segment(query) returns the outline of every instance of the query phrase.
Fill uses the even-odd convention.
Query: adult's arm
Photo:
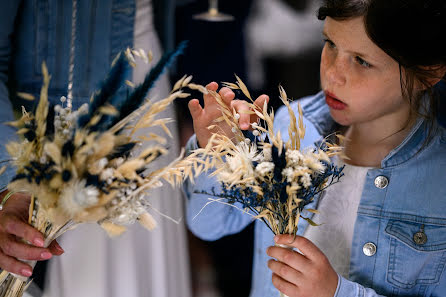
[[[32,267],[17,259],[34,260],[45,260],[50,258],[54,255],[59,255],[64,252],[54,240],[48,248],[43,248],[44,239],[42,234],[34,228],[27,224],[28,208],[30,201],[29,195],[17,193],[9,198],[2,206],[3,208],[0,212],[0,269],[4,269],[8,271],[25,276],[30,276],[32,272]],[[0,202],[3,202],[4,198],[8,191],[6,188],[15,173],[15,169],[5,148],[5,144],[16,138],[15,130],[4,123],[14,120],[12,106],[9,97],[8,89],[6,85],[9,73],[8,73],[13,53],[12,46],[12,38],[14,30],[14,25],[20,4],[21,0],[2,1],[0,12],[0,168],[6,165],[7,167],[6,171],[0,175]],[[27,244],[23,241],[31,243]]]
[[[14,168],[11,166],[10,158],[5,148],[5,144],[16,137],[15,130],[11,127],[5,125],[6,122],[14,120],[13,112],[6,83],[7,84],[9,67],[11,62],[12,50],[12,36],[14,29],[14,24],[18,9],[21,1],[3,1],[0,11],[0,168],[7,166],[6,170],[0,177],[0,192],[4,191],[7,185],[13,176],[15,172]]]

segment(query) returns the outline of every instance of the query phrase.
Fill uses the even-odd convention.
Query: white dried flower
[[[108,163],[108,159],[107,158],[103,158],[99,160],[98,163],[99,170],[103,170]]]
[[[235,119],[238,120],[240,119],[240,114],[236,113],[234,116]]]
[[[60,201],[61,208],[68,214],[75,215],[84,209],[93,206],[98,203],[99,191],[96,187],[92,186],[86,186],[86,180],[81,180],[79,181],[75,181],[67,185],[63,190],[61,194]]]
[[[110,216],[110,221],[115,224],[122,225],[126,225],[133,224],[140,215],[146,212],[144,207],[140,200],[144,199],[142,195],[133,199],[132,199],[116,208],[116,209]]]
[[[264,176],[270,173],[274,170],[275,164],[271,162],[263,162],[261,163],[260,163],[256,166],[255,170],[259,175]]]
[[[110,184],[113,176],[113,172],[114,172],[112,168],[107,168],[103,170],[100,175],[100,179],[103,180],[107,180],[107,183],[109,179],[110,180]]]
[[[312,182],[310,174],[306,173],[303,173],[305,174],[301,177],[300,181],[301,180],[302,185],[306,188],[310,187],[312,184]]]
[[[264,145],[263,148],[263,153],[264,161],[271,161],[272,159],[272,147],[269,145]]]
[[[286,168],[282,170],[282,175],[286,177],[287,181],[288,182],[292,182],[294,178],[295,174],[295,173],[292,167],[286,167]]]
[[[286,154],[287,164],[290,166],[296,166],[301,165],[301,164],[303,157],[302,153],[298,150],[286,150]]]
[[[306,154],[305,154],[303,158],[303,165],[309,168],[313,171],[318,172],[322,172],[325,170],[325,166],[320,162],[318,156],[315,154],[311,152]]]
[[[124,163],[124,159],[121,157],[120,157],[116,159],[116,166],[118,167]]]

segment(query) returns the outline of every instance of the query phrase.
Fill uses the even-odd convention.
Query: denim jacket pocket
[[[418,223],[399,221],[390,221],[384,231],[390,236],[390,241],[389,258],[387,274],[387,281],[397,287],[404,289],[410,289],[417,285],[432,285],[438,283],[445,266],[446,260],[446,226],[432,225]],[[414,236],[417,232],[424,233],[421,240],[416,243]]]

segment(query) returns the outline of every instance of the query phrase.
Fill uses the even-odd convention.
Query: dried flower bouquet
[[[173,185],[182,182],[183,172],[188,166],[179,158],[164,168],[150,168],[150,164],[161,155],[166,154],[168,150],[163,146],[165,138],[155,133],[138,137],[134,135],[137,129],[160,126],[169,137],[170,133],[166,125],[171,119],[157,117],[175,98],[183,98],[189,96],[178,88],[166,98],[154,103],[146,98],[146,94],[163,71],[184,48],[183,43],[177,51],[165,55],[150,71],[142,84],[134,87],[132,83],[125,80],[126,74],[135,63],[135,55],[148,62],[152,58],[141,50],[128,50],[120,53],[113,63],[110,71],[100,90],[93,94],[89,105],[84,105],[74,112],[68,102],[64,108],[60,105],[50,108],[48,100],[48,89],[50,78],[45,64],[41,65],[44,79],[37,108],[34,115],[23,110],[23,116],[18,121],[11,123],[23,137],[22,141],[8,143],[7,148],[14,161],[18,174],[8,186],[9,191],[30,193],[32,197],[29,212],[29,223],[43,233],[45,238],[45,247],[66,231],[84,222],[97,222],[111,235],[118,235],[125,231],[126,226],[137,221],[151,231],[157,224],[148,211],[150,204],[146,198],[146,191],[162,185],[162,178]],[[0,275],[0,296],[7,297],[22,296],[30,282],[27,278],[2,271]],[[115,95],[124,82],[134,89],[124,98]],[[144,141],[149,143],[143,151],[139,148]],[[27,93],[20,95],[32,99]],[[62,98],[62,104],[67,100]]]
[[[206,147],[195,150],[189,157],[194,162],[195,174],[199,174],[204,170],[214,170],[211,175],[216,177],[221,185],[221,192],[205,193],[217,197],[224,198],[231,204],[239,203],[242,207],[257,218],[262,220],[274,234],[297,234],[299,218],[306,219],[311,225],[316,225],[310,218],[302,216],[302,211],[316,196],[329,186],[339,180],[343,174],[342,169],[335,166],[329,157],[342,154],[342,147],[323,140],[318,147],[301,149],[300,144],[305,135],[305,130],[301,108],[298,106],[299,114],[297,118],[291,106],[284,89],[280,87],[280,98],[287,108],[290,120],[288,131],[288,138],[285,142],[280,133],[274,131],[274,112],[268,112],[266,103],[261,107],[255,105],[245,84],[237,76],[237,83],[224,83],[227,87],[240,90],[249,100],[250,114],[256,114],[263,123],[251,123],[252,131],[241,131],[238,124],[239,114],[228,108],[222,100],[218,93],[210,91],[221,107],[222,115],[217,121],[224,121],[231,127],[234,134],[233,139],[218,133],[213,134]],[[310,212],[318,212],[313,209],[304,209]],[[213,125],[208,129],[215,129],[217,125]]]

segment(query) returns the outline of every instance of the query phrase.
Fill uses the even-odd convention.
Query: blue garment
[[[440,99],[439,100],[438,120],[438,121],[442,126],[446,128],[446,81],[443,80],[436,84],[435,88],[438,93]]]
[[[72,0],[17,0],[12,1],[2,1],[0,13],[0,135],[2,140],[0,146],[0,169],[10,158],[4,147],[6,143],[15,138],[15,130],[3,124],[14,119],[10,99],[17,107],[23,104],[28,105],[27,111],[32,108],[27,102],[22,102],[14,96],[15,92],[24,92],[32,94],[38,99],[43,80],[41,68],[42,62],[46,62],[51,78],[49,90],[49,99],[52,104],[60,104],[60,97],[67,94],[72,11]],[[93,1],[78,1],[74,66],[73,91],[73,110],[88,101],[93,91],[98,89],[100,83],[105,77],[113,59],[119,51],[133,45],[133,36],[135,12],[135,0],[97,0]],[[14,168],[9,166],[6,172],[0,176],[0,192],[4,189],[14,174]],[[14,93],[9,94],[7,84]]]
[[[335,297],[410,296],[446,296],[446,274],[445,270],[446,256],[446,130],[436,125],[431,141],[425,142],[428,135],[427,124],[423,119],[419,119],[403,142],[383,159],[380,168],[368,169],[355,224],[351,254],[349,280],[340,276]],[[238,232],[252,221],[252,217],[230,206],[214,203],[206,206],[209,195],[195,193],[201,191],[211,192],[213,187],[218,193],[218,183],[206,174],[201,174],[194,184],[187,182],[184,187],[187,197],[187,222],[191,231],[199,237],[206,240],[214,240],[226,235]],[[271,272],[267,267],[266,248],[273,245],[273,234],[259,219],[255,224],[255,241],[252,288],[251,297],[263,297],[278,296],[277,290],[273,286],[271,280]],[[329,134],[335,126],[325,102],[324,94],[322,92],[314,96],[305,98],[299,101],[303,109],[306,132],[302,147],[307,147],[325,135]],[[289,117],[286,108],[280,108],[275,117],[275,128],[285,139],[288,134]],[[428,241],[424,244],[418,246],[412,237],[423,228]],[[363,252],[363,246],[367,243],[373,243],[377,248],[376,254],[367,257]],[[380,176],[386,177],[390,183],[384,188],[375,187],[375,179]],[[298,234],[303,235],[308,223],[304,220],[300,220]],[[194,137],[188,142],[188,149],[196,148],[196,141]],[[297,103],[292,103],[293,110],[297,113]],[[317,207],[317,198],[309,208]]]

